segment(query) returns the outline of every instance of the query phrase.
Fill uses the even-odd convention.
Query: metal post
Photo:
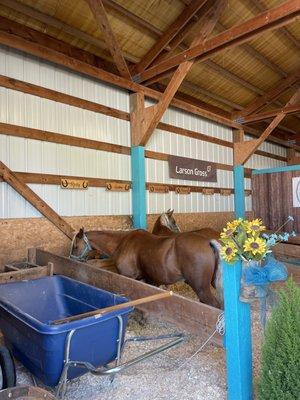
[[[251,400],[253,397],[252,380],[252,355],[251,332],[251,326],[250,305],[239,301],[241,270],[241,262],[239,261],[232,265],[223,262],[224,297],[225,319],[225,328],[227,374],[228,400]],[[234,166],[234,184],[235,192],[234,197],[236,217],[245,217],[244,169],[241,165]]]
[[[146,193],[145,170],[145,148],[142,146],[132,146],[131,149],[131,160],[132,182],[132,197],[133,219],[133,227],[136,228],[147,229],[146,208]]]

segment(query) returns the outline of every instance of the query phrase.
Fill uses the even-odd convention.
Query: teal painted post
[[[132,198],[133,220],[133,228],[145,229],[147,228],[146,209],[146,192],[145,169],[145,148],[142,146],[132,146],[131,149],[131,162],[132,184]]]
[[[223,262],[224,303],[225,319],[225,326],[226,330],[225,334],[226,352],[228,400],[250,400],[253,398],[252,377],[252,354],[251,331],[251,324],[250,305],[239,301],[240,283],[242,266],[240,261],[232,265]],[[234,167],[234,184],[235,192],[234,196],[235,210],[236,217],[245,217],[244,171],[243,166],[239,165]]]

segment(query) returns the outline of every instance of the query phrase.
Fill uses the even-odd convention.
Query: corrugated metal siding
[[[130,142],[130,127],[128,122],[11,90],[0,88],[0,121],[70,135],[129,146]],[[18,171],[60,174],[116,179],[130,179],[130,156],[117,154],[0,135],[0,158],[12,169]],[[8,76],[129,112],[129,96],[127,92],[74,73],[41,60],[4,47],[0,47],[0,74]],[[102,188],[90,188],[86,191],[68,191],[52,185],[29,185],[62,216],[80,215],[131,214],[131,193],[107,192]],[[157,129],[147,145],[147,149],[165,153],[227,164],[232,164],[232,149],[163,131]],[[221,196],[217,194],[210,196],[194,193],[187,195],[170,194],[148,194],[148,213],[160,212],[170,207],[178,212],[233,211],[233,196]],[[230,141],[232,137],[231,129],[176,109],[170,108],[163,117],[163,122]],[[38,212],[12,189],[2,182],[0,188],[0,218],[39,216]],[[176,180],[168,177],[168,162],[146,159],[147,180],[154,182],[197,185],[201,186],[201,182]],[[282,165],[282,162],[255,155],[246,165],[255,168],[263,168]],[[204,183],[205,186],[233,187],[232,172],[218,170],[218,183]],[[285,149],[265,142],[260,148],[275,154],[285,155]],[[247,197],[247,209],[251,209],[251,197]],[[251,181],[246,179],[246,187],[251,188]]]
[[[70,106],[0,87],[0,120],[3,122],[75,136],[130,146],[130,127],[129,122]],[[47,173],[131,180],[130,157],[125,155],[68,146],[0,135],[0,158],[11,169],[17,171]],[[0,74],[22,80],[129,112],[129,96],[126,92],[73,73],[40,60],[0,46]],[[32,189],[60,214],[64,216],[106,214],[131,214],[131,194],[127,192],[106,192],[104,188],[90,188],[86,191],[65,190],[53,185],[30,185]],[[37,211],[11,188],[2,182],[0,186],[0,218],[40,216]]]

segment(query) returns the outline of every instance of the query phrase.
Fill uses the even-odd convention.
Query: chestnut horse
[[[96,250],[107,255],[113,259],[120,274],[139,280],[143,279],[149,283],[160,285],[170,285],[184,279],[196,293],[200,301],[218,308],[220,304],[211,291],[211,283],[215,275],[215,282],[219,281],[215,270],[218,264],[218,251],[214,251],[212,247],[218,248],[218,243],[203,238],[196,233],[189,232],[163,237],[157,236],[144,230],[122,231],[86,231],[81,228],[72,241],[70,257],[79,260],[84,260],[90,251]]]
[[[168,236],[176,234],[181,232],[179,227],[176,222],[173,215],[174,211],[170,209],[160,215],[156,221],[153,228],[152,233],[156,235],[163,236]],[[211,240],[213,239],[218,240],[220,236],[219,232],[218,232],[211,228],[200,228],[202,229],[191,231],[197,234],[206,239]]]

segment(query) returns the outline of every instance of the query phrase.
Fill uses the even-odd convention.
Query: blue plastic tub
[[[119,322],[117,316],[122,316],[123,322],[123,339],[128,319],[128,315],[132,308],[127,308],[106,314],[98,318],[91,317],[72,322],[59,325],[51,325],[53,320],[125,302],[125,298],[63,276],[55,276],[0,285],[0,327],[3,333],[6,343],[18,360],[34,375],[42,381],[45,385],[53,387],[57,385],[63,368],[65,340],[67,335],[71,330],[75,329],[71,344],[70,355],[71,360],[90,362],[95,367],[103,366],[116,359],[117,353],[119,330]],[[69,369],[68,378],[71,379],[83,374],[87,371],[73,367]]]

